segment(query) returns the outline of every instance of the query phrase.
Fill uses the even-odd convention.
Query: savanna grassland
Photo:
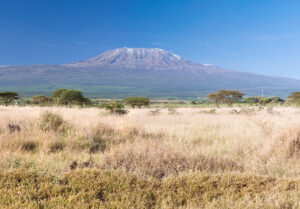
[[[0,106],[0,208],[300,208],[300,109],[289,107],[261,108],[257,107],[249,108],[186,108],[154,110],[149,108],[131,109],[129,114],[121,116],[109,114],[104,110],[92,108],[30,107]]]

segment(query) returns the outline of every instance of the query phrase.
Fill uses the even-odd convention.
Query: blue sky
[[[122,47],[150,47],[166,49],[190,60],[205,64],[211,64],[225,68],[264,74],[300,78],[300,1],[290,0],[135,0],[0,0],[0,65],[55,64],[67,63],[98,55],[106,50]]]

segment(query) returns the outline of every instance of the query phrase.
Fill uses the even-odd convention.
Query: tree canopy
[[[72,105],[78,105],[82,106],[84,104],[91,104],[91,101],[87,98],[83,96],[81,91],[73,89],[69,90],[71,89],[60,88],[52,92],[51,97],[56,104],[67,105],[71,106]]]
[[[149,99],[150,98],[142,97],[127,97],[129,98],[125,98],[124,101],[125,103],[129,105],[133,108],[135,108],[137,105],[140,109],[141,106],[148,106],[150,102]]]
[[[225,103],[229,106],[232,106],[233,103],[241,101],[244,95],[245,94],[241,92],[236,90],[219,90],[219,91],[212,93],[207,94],[207,96],[208,100],[209,100],[216,103],[217,106],[219,106],[219,103]]]
[[[88,98],[86,98],[83,96],[81,91],[77,90],[66,90],[62,92],[60,96],[59,101],[60,104],[69,105],[75,104],[76,105],[81,105],[86,104],[90,102]]]
[[[8,104],[14,100],[15,100],[19,99],[18,94],[19,93],[13,92],[0,92],[0,97],[3,101],[6,106],[8,106]]]
[[[61,88],[59,89],[58,89],[52,92],[51,94],[51,98],[57,103],[58,103],[61,96],[63,92],[67,91],[67,89]]]
[[[30,103],[35,104],[41,105],[50,104],[51,102],[51,98],[48,97],[43,95],[37,95],[30,98]]]

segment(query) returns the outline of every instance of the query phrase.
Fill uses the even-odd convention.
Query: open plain
[[[97,208],[239,208],[300,208],[300,110],[292,107],[273,107],[196,108],[160,109],[146,108],[129,110],[129,114],[123,116],[108,114],[105,110],[94,108],[33,107],[1,106],[0,111],[0,169],[0,205],[9,208],[54,208],[80,208],[84,207]]]

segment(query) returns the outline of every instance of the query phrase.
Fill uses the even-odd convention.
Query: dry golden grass
[[[180,108],[174,113],[164,109],[157,114],[151,114],[151,109],[131,109],[129,114],[124,116],[110,115],[101,110],[95,108],[79,109],[75,108],[39,107],[14,107],[0,107],[0,169],[6,172],[16,172],[23,171],[63,177],[72,170],[77,170],[83,168],[91,168],[102,171],[117,172],[122,171],[127,175],[131,175],[143,179],[153,179],[166,182],[170,178],[173,182],[183,175],[219,175],[248,176],[255,178],[274,178],[276,182],[298,181],[300,174],[300,118],[299,109],[288,107],[279,107],[272,110],[254,110],[235,108],[237,111],[227,108],[220,108],[215,112],[210,109],[200,108]],[[267,193],[255,200],[255,196],[261,193],[249,193],[239,196],[240,200],[236,205],[232,202],[234,198],[224,195],[216,199],[212,198],[210,202],[205,203],[205,207],[216,208],[222,208],[256,207],[269,204],[270,208],[298,208],[300,194],[295,189],[290,192],[278,192],[276,183],[272,183],[272,196],[266,199]],[[168,204],[168,198],[154,204],[164,208],[180,207],[185,208],[197,208],[197,201]],[[282,195],[277,206],[273,204],[278,196]],[[10,125],[19,126],[21,130],[7,127]],[[216,186],[216,193],[221,188]],[[283,204],[291,204],[290,207]],[[236,194],[231,191],[230,195]]]

